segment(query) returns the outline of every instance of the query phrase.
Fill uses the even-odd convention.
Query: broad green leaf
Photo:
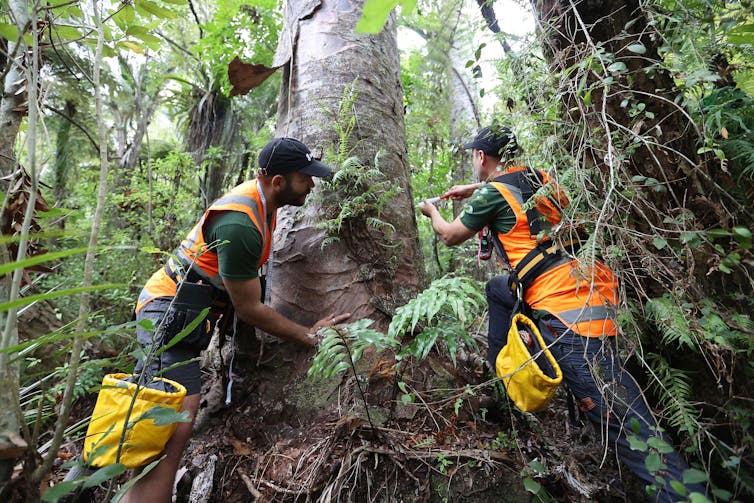
[[[139,39],[143,41],[149,48],[153,50],[157,50],[161,47],[162,43],[161,39],[155,36],[148,33],[141,33],[139,34],[133,34],[134,37]]]
[[[659,250],[661,250],[666,247],[668,243],[667,242],[664,238],[657,236],[656,235],[653,239],[653,245]]]
[[[648,445],[662,454],[670,453],[674,450],[672,446],[670,446],[667,442],[660,438],[656,437],[650,437],[647,441]]]
[[[712,503],[712,502],[708,497],[703,494],[696,492],[694,492],[689,495],[689,501],[692,503]]]
[[[102,47],[102,51],[103,57],[112,58],[117,56],[117,53],[114,48],[106,44]]]
[[[156,3],[149,0],[136,0],[135,2],[136,10],[144,15],[151,14],[159,18],[169,19],[173,19],[177,17],[177,15],[171,11],[160,6]]]
[[[727,36],[728,41],[730,44],[739,45],[754,44],[754,33],[750,34],[739,34],[729,33]]]
[[[134,42],[130,41],[121,41],[116,43],[116,47],[123,47],[134,52],[138,54],[144,54],[145,52],[143,47]]]
[[[149,409],[139,417],[131,422],[129,426],[144,420],[153,420],[156,426],[163,426],[179,422],[191,422],[188,411],[182,411],[178,412],[170,408],[155,405]]]
[[[544,465],[537,459],[534,459],[528,463],[528,466],[533,469],[536,473],[540,474],[544,474],[547,471]]]
[[[607,70],[612,73],[617,73],[626,72],[628,69],[624,62],[617,62],[613,63],[607,67]]]
[[[134,22],[135,18],[135,11],[132,5],[124,5],[120,10],[114,17],[121,19],[126,25],[130,25]]]
[[[356,33],[373,34],[379,33],[383,28],[389,15],[395,7],[399,4],[399,0],[366,0],[363,8],[362,15],[357,24],[355,29]]]
[[[734,237],[738,240],[742,240],[751,241],[752,237],[752,232],[748,228],[740,226],[733,227],[733,233]]]
[[[53,29],[53,33],[59,37],[64,40],[78,40],[83,38],[83,34],[79,29],[69,26],[54,25]]]
[[[685,484],[696,484],[703,483],[707,482],[709,478],[706,472],[694,468],[690,468],[683,471],[682,477]]]
[[[667,468],[668,467],[664,464],[660,455],[656,453],[650,453],[645,459],[645,465],[650,474],[654,474],[658,473],[658,472]]]
[[[646,47],[642,44],[640,43],[636,43],[628,46],[627,47],[628,50],[637,54],[645,54],[647,51]]]
[[[670,486],[681,496],[685,496],[687,493],[686,487],[679,481],[675,480],[671,480],[670,482]]]
[[[530,477],[526,477],[523,481],[525,490],[534,494],[538,494],[541,489],[541,485]]]
[[[144,26],[138,25],[132,25],[134,26],[129,26],[127,30],[125,32],[126,35],[133,36],[142,34],[149,33],[149,29]]]
[[[83,486],[86,488],[98,486],[109,480],[110,480],[124,473],[127,469],[126,465],[119,463],[108,465],[99,469],[85,480]]]
[[[724,229],[720,228],[715,228],[717,229],[712,229],[705,231],[705,233],[709,238],[714,239],[719,238],[726,237],[730,236],[730,232]]]
[[[18,38],[18,31],[15,25],[11,24],[4,23],[0,23],[0,37],[13,42],[16,42]]]
[[[42,496],[42,500],[46,502],[58,502],[62,497],[71,493],[81,484],[81,480],[76,481],[66,481],[56,484],[47,490]]]
[[[627,436],[631,450],[639,451],[642,452],[646,452],[648,449],[647,444],[634,435],[629,435],[631,436]]]
[[[685,244],[691,242],[695,239],[697,238],[697,232],[693,231],[682,231],[680,234],[680,238],[681,242]]]
[[[457,366],[456,355],[458,346],[458,342],[454,334],[452,332],[446,335],[445,339],[447,346],[449,355],[450,355],[454,367]]]
[[[711,492],[720,501],[731,501],[732,499],[732,494],[731,492],[721,488],[713,488]]]

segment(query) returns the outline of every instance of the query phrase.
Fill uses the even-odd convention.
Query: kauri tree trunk
[[[377,195],[383,199],[359,218],[342,220],[338,240],[323,247],[328,235],[316,225],[320,222],[339,218],[339,210],[349,199],[362,195],[350,193],[336,181],[323,183],[318,198],[312,198],[303,210],[288,209],[280,211],[275,250],[272,298],[276,308],[306,325],[329,313],[352,312],[354,318],[372,318],[384,326],[396,308],[416,292],[422,283],[423,265],[418,244],[415,213],[408,171],[400,70],[395,21],[391,16],[385,29],[378,35],[356,35],[354,28],[362,12],[362,2],[349,0],[326,0],[317,6],[298,0],[287,3],[286,25],[277,57],[289,55],[290,59],[284,68],[280,97],[277,135],[296,137],[313,149],[314,154],[346,151],[360,159],[366,169],[374,167],[381,171],[383,180],[401,191],[391,196]],[[339,113],[342,104],[354,95],[349,110]],[[369,218],[375,218],[388,225],[382,226]],[[348,129],[347,123],[352,120],[353,129]]]

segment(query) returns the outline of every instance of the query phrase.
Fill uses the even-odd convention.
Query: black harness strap
[[[528,168],[518,171],[502,175],[491,181],[516,187],[520,190],[523,203],[529,201],[536,191],[545,184],[542,172]],[[536,236],[543,230],[542,227],[544,217],[534,206],[525,211],[531,235]]]

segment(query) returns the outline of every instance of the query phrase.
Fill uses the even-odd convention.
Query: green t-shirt
[[[489,224],[491,229],[500,233],[505,233],[511,230],[516,222],[516,217],[512,209],[501,193],[489,183],[485,183],[474,192],[471,197],[465,202],[459,215],[460,220],[469,230],[479,231]]]
[[[263,252],[263,240],[260,232],[248,216],[244,213],[236,211],[224,211],[213,213],[204,225],[204,235],[207,243],[217,242],[221,243],[217,249],[219,268],[220,277],[237,280],[253,279],[258,277],[258,264]],[[268,226],[273,222],[271,214],[268,218]]]

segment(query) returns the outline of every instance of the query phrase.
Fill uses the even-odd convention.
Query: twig
[[[259,500],[263,500],[263,494],[255,488],[253,482],[250,478],[245,472],[239,470],[239,474],[247,489],[255,499]]]

